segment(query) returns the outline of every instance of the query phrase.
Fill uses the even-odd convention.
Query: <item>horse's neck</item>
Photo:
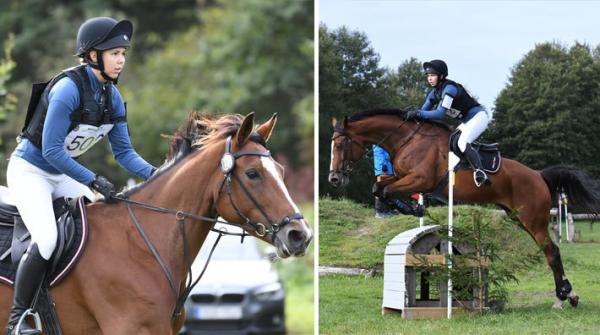
[[[193,172],[189,170],[196,164],[185,164],[182,161],[133,194],[130,199],[143,203],[204,217],[211,217],[213,203],[211,191],[215,182],[211,178],[212,173]],[[185,277],[185,270],[188,265],[184,263],[183,256],[184,248],[180,223],[175,214],[166,214],[145,210],[136,210],[136,214],[150,237],[176,277]],[[191,261],[196,256],[212,225],[212,222],[187,219],[183,222],[183,227],[187,241],[187,252]],[[203,164],[207,167],[211,164]]]
[[[415,126],[411,125],[401,125],[401,121],[397,120],[394,118],[388,122],[384,122],[369,124],[365,123],[356,125],[353,130],[354,133],[353,138],[364,144],[375,144],[382,147],[390,153],[392,153],[399,149],[403,142],[409,138]]]

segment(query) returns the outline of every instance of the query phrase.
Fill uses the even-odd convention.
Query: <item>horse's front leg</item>
[[[417,173],[411,173],[405,175],[400,178],[396,178],[393,182],[387,184],[383,189],[383,195],[387,196],[394,193],[411,193],[420,192],[426,190],[433,189],[434,185],[432,183],[433,178],[427,178],[421,174]]]
[[[389,186],[396,184],[400,179],[396,177],[385,180],[385,182],[378,182],[374,184],[373,190],[373,194],[381,200],[385,202],[389,207],[397,209],[401,213],[407,215],[413,215],[419,217],[423,217],[423,205],[417,205],[415,206],[409,202],[403,200],[395,197],[391,194],[396,193],[400,193],[400,191],[396,191]],[[401,193],[407,193],[406,191]]]

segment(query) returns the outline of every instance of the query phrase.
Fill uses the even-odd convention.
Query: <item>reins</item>
[[[332,141],[339,137],[343,136],[347,138],[350,144],[344,146],[343,150],[344,152],[344,156],[348,155],[348,151],[351,155],[351,149],[353,144],[357,144],[364,150],[361,156],[357,161],[361,160],[369,155],[369,153],[374,149],[366,147],[362,144],[353,140],[346,130],[346,129],[338,125],[334,126],[334,134],[332,137]],[[411,141],[415,134],[420,130],[424,123],[416,121],[417,127],[408,135],[404,141],[398,148],[398,150],[406,145]],[[408,120],[403,120],[395,129],[389,132],[380,140],[377,143],[373,144],[379,146],[383,143],[390,137],[394,134],[396,129],[400,129],[402,126],[408,122]],[[341,172],[345,175],[349,175],[352,170],[350,159],[347,160],[345,156],[342,163],[342,168]],[[338,172],[333,170],[329,172]],[[339,133],[336,137],[335,133]]]
[[[113,198],[125,203],[130,217],[148,248],[161,267],[166,278],[176,299],[176,305],[172,316],[173,320],[180,315],[184,304],[189,294],[203,276],[220,239],[224,235],[240,236],[242,241],[247,234],[245,230],[241,233],[231,233],[221,229],[214,228],[214,224],[219,223],[230,225],[236,225],[229,222],[221,220],[216,217],[209,217],[149,204],[133,200],[116,194]],[[270,151],[259,151],[241,150],[235,153],[231,153],[231,135],[225,141],[225,152],[221,160],[221,169],[224,175],[219,187],[217,198],[221,194],[226,184],[228,198],[238,216],[244,220],[244,224],[237,224],[241,226],[248,224],[253,228],[257,236],[262,237],[270,233],[273,242],[278,231],[293,220],[303,219],[303,215],[299,212],[286,216],[279,222],[274,222],[268,215],[263,207],[255,199],[239,177],[233,173],[235,166],[235,161],[238,157],[249,155],[265,157],[271,157]],[[178,295],[178,289],[173,275],[166,263],[162,258],[133,211],[132,205],[156,212],[174,215],[178,224],[182,236],[184,264],[188,264],[187,275],[187,282],[182,292]],[[219,234],[211,249],[202,271],[196,280],[192,282],[191,262],[189,252],[188,240],[185,230],[185,219],[207,222],[211,224],[210,230]],[[232,176],[237,180],[245,194],[267,220],[269,227],[259,222],[254,222],[240,211],[233,198],[232,183]],[[210,213],[217,213],[216,205],[217,200],[215,200]]]

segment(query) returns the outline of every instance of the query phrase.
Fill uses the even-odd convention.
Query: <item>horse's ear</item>
[[[277,113],[274,113],[272,117],[265,123],[259,126],[256,131],[264,140],[266,142],[268,141],[272,133],[273,127],[275,126],[277,119]]]
[[[334,116],[332,119],[332,126],[335,128],[337,125],[338,121]]]
[[[234,140],[238,147],[240,147],[247,141],[251,134],[253,130],[254,124],[254,117],[255,115],[253,111],[246,116],[242,122],[242,123],[235,136]]]
[[[347,116],[344,116],[343,123],[343,127],[344,129],[347,128],[348,121]]]

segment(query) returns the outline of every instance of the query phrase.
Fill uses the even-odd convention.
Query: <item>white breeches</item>
[[[31,236],[32,243],[37,243],[41,256],[47,260],[51,257],[57,242],[57,231],[52,204],[53,200],[62,197],[77,197],[84,196],[94,200],[94,195],[90,188],[63,174],[51,174],[33,165],[20,157],[11,156],[7,170],[7,183],[12,198]]]
[[[483,110],[484,111],[479,112],[472,118],[468,121],[458,126],[457,129],[461,129],[461,134],[458,140],[458,146],[461,152],[464,152],[468,143],[471,143],[475,140],[486,130],[490,120],[487,111]]]

